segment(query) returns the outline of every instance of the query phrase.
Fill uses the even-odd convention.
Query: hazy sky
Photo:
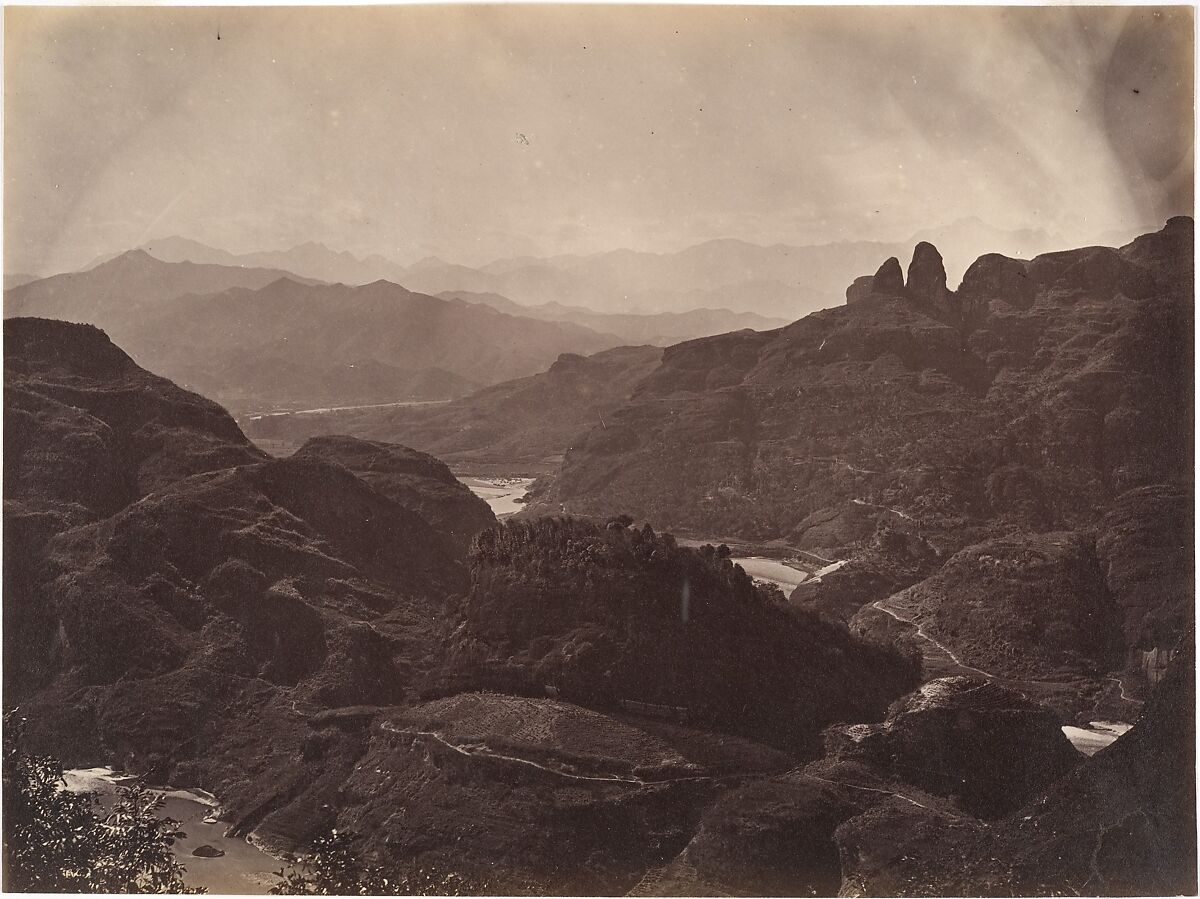
[[[238,252],[286,247],[307,240],[408,262],[430,252],[466,264],[519,253],[589,252],[620,247],[665,251],[721,236],[766,243],[817,243],[847,239],[896,239],[970,215],[1002,228],[1042,228],[1076,245],[1126,226],[1154,223],[1192,208],[1192,25],[1190,8],[845,8],[492,6],[349,8],[6,8],[5,13],[5,271],[57,272],[155,237],[178,234]]]

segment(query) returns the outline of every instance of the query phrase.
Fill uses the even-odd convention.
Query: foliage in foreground
[[[24,722],[11,712],[5,716],[3,759],[3,792],[4,889],[9,892],[192,893],[204,891],[184,886],[184,869],[171,850],[180,834],[177,821],[156,816],[163,798],[139,786],[121,788],[110,812],[99,811],[96,796],[65,791],[62,765],[52,757],[27,754],[20,746]]]
[[[494,892],[485,881],[451,872],[437,872],[431,869],[415,868],[385,872],[381,866],[362,863],[352,848],[356,838],[352,832],[334,830],[314,842],[311,852],[289,868],[274,873],[281,881],[270,889],[270,894],[277,895],[484,895]]]

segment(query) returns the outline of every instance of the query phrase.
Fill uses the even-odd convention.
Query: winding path
[[[498,753],[483,744],[459,745],[448,741],[439,733],[432,731],[411,730],[398,728],[389,721],[383,721],[380,726],[384,730],[396,734],[415,737],[430,737],[460,755],[507,761],[528,766],[561,777],[574,780],[623,784],[634,786],[655,786],[687,781],[711,781],[745,777],[745,774],[722,775],[682,775],[677,777],[657,780],[648,780],[632,775],[583,775],[544,765],[528,759]]]
[[[851,784],[845,782],[832,780],[807,772],[803,772],[803,776],[834,786],[863,791],[879,793],[896,797],[916,806],[940,814],[950,814],[944,811],[924,804],[903,794],[894,791]],[[954,815],[950,817],[959,817]]]
[[[1144,705],[1144,701],[1131,696],[1126,693],[1124,682],[1119,677],[1107,676],[1106,679],[1117,684],[1120,692],[1120,699],[1140,706]]]
[[[960,668],[976,673],[990,680],[999,680],[996,676],[980,669],[965,664],[955,653],[924,630],[924,626],[912,619],[906,618],[888,608],[884,604],[885,600],[879,600],[871,604],[871,607],[888,615],[896,620],[914,627],[917,635],[941,652]]]
[[[904,519],[911,521],[916,521],[913,517],[897,509],[867,502],[861,499],[851,499],[851,503],[866,507],[880,509],[891,512]]]

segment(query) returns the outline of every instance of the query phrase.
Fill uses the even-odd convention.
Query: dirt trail
[[[918,807],[941,814],[947,814],[951,817],[960,817],[924,804],[901,793],[895,791],[856,785],[840,781],[835,781],[807,772],[803,772],[804,776],[830,785],[863,791],[879,793],[896,797]]]
[[[897,509],[872,503],[857,498],[850,501],[856,505],[888,511],[893,513],[900,517],[909,521],[916,521],[913,517]]]
[[[1120,692],[1120,698],[1124,701],[1132,703],[1140,706],[1144,705],[1144,701],[1131,696],[1126,693],[1124,682],[1119,677],[1107,676],[1106,679],[1117,684]]]
[[[977,668],[965,664],[955,653],[924,630],[924,626],[913,620],[905,617],[884,606],[885,600],[879,600],[871,604],[871,607],[888,615],[896,620],[914,627],[917,635],[950,659],[959,668],[978,674],[990,680],[1000,680],[997,676]]]
[[[524,765],[567,779],[639,786],[656,786],[688,781],[713,781],[746,777],[746,774],[720,775],[682,775],[671,778],[649,780],[633,775],[591,775],[579,774],[554,767],[547,766],[529,759],[499,753],[481,743],[458,745],[447,740],[440,734],[433,731],[409,730],[396,727],[389,721],[383,721],[380,726],[386,731],[406,736],[431,738],[457,753],[465,756],[501,760]]]

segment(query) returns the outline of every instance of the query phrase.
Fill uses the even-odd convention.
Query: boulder
[[[1063,734],[1056,718],[1046,709],[1013,690],[979,678],[951,677],[931,681],[894,704],[886,720],[878,724],[839,725],[825,730],[827,756],[863,764],[887,778],[903,781],[933,794],[953,798],[970,814],[990,820],[1009,813],[1071,771],[1083,759]]]

